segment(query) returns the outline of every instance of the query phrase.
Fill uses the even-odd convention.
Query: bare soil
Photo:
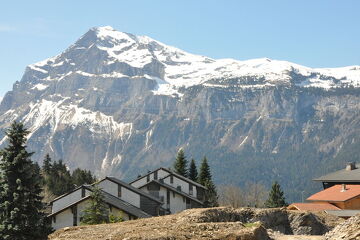
[[[303,240],[307,239],[312,240],[321,240],[326,239],[322,236],[288,235],[287,231],[295,232],[297,231],[309,234],[326,231],[332,228],[336,221],[335,219],[318,216],[303,212],[292,212],[281,209],[251,209],[247,208],[239,209],[220,207],[221,208],[199,209],[189,209],[177,214],[158,217],[128,221],[120,223],[86,226],[70,227],[59,230],[49,236],[49,240],[141,240],[175,240],[196,239],[203,240],[207,239],[244,240],[265,240],[269,239],[282,240]],[[283,217],[288,215],[287,219]],[[282,223],[287,226],[281,226]]]

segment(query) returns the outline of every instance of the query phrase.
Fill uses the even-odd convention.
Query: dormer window
[[[147,177],[147,182],[151,181],[150,180],[150,174],[148,174]]]
[[[173,184],[173,176],[171,174],[170,179],[170,183]]]

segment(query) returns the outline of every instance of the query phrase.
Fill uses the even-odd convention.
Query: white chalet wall
[[[79,189],[57,200],[52,203],[52,213],[56,212],[61,209],[70,205],[82,199],[82,188],[79,188]],[[88,196],[92,193],[86,189],[85,190],[85,196]]]
[[[133,186],[137,188],[144,186],[146,183],[155,179],[154,177],[154,173],[150,173],[152,174],[149,174],[149,178],[146,176],[144,176],[138,179],[132,183],[130,184]],[[160,168],[157,172],[158,175],[157,180],[158,180],[165,177],[169,175],[169,173],[168,172],[161,169]]]
[[[62,228],[70,226],[74,225],[73,224],[73,216],[72,212],[70,208],[67,209],[60,213],[55,216],[56,220],[56,223],[52,218],[52,228],[56,230]]]

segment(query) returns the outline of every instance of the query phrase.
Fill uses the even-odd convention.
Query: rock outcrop
[[[332,231],[328,232],[325,236],[327,240],[338,240],[342,239],[347,240],[359,240],[360,238],[360,215],[358,215],[348,219],[342,223],[336,226]]]

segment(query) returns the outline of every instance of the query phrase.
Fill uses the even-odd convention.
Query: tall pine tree
[[[6,133],[9,143],[7,147],[0,151],[0,239],[9,240],[32,240],[45,239],[48,233],[45,222],[45,215],[41,212],[44,208],[41,195],[41,176],[39,171],[39,167],[32,163],[30,159],[32,153],[27,152],[25,144],[27,140],[28,131],[24,127],[22,123],[13,122]]]
[[[212,178],[210,167],[208,164],[207,159],[208,158],[204,157],[201,164],[200,168],[200,172],[198,178],[198,183],[204,185],[207,189],[205,193],[205,197],[204,206],[207,207],[214,207],[218,206],[218,196],[215,184],[213,183]]]
[[[269,196],[265,203],[265,207],[272,208],[287,206],[287,204],[285,200],[284,193],[281,189],[280,185],[279,185],[276,180],[273,184],[271,189],[269,193]]]
[[[208,164],[207,159],[208,158],[204,157],[201,164],[200,169],[200,171],[198,177],[198,183],[199,183],[205,186],[206,182],[208,181],[212,181],[212,177],[210,169],[210,166]]]
[[[188,177],[187,163],[187,159],[186,159],[184,151],[181,149],[180,149],[177,154],[176,159],[174,164],[174,168],[175,172],[185,177]]]
[[[196,168],[195,160],[193,159],[191,159],[189,170],[189,179],[196,182],[198,177],[197,166]]]

